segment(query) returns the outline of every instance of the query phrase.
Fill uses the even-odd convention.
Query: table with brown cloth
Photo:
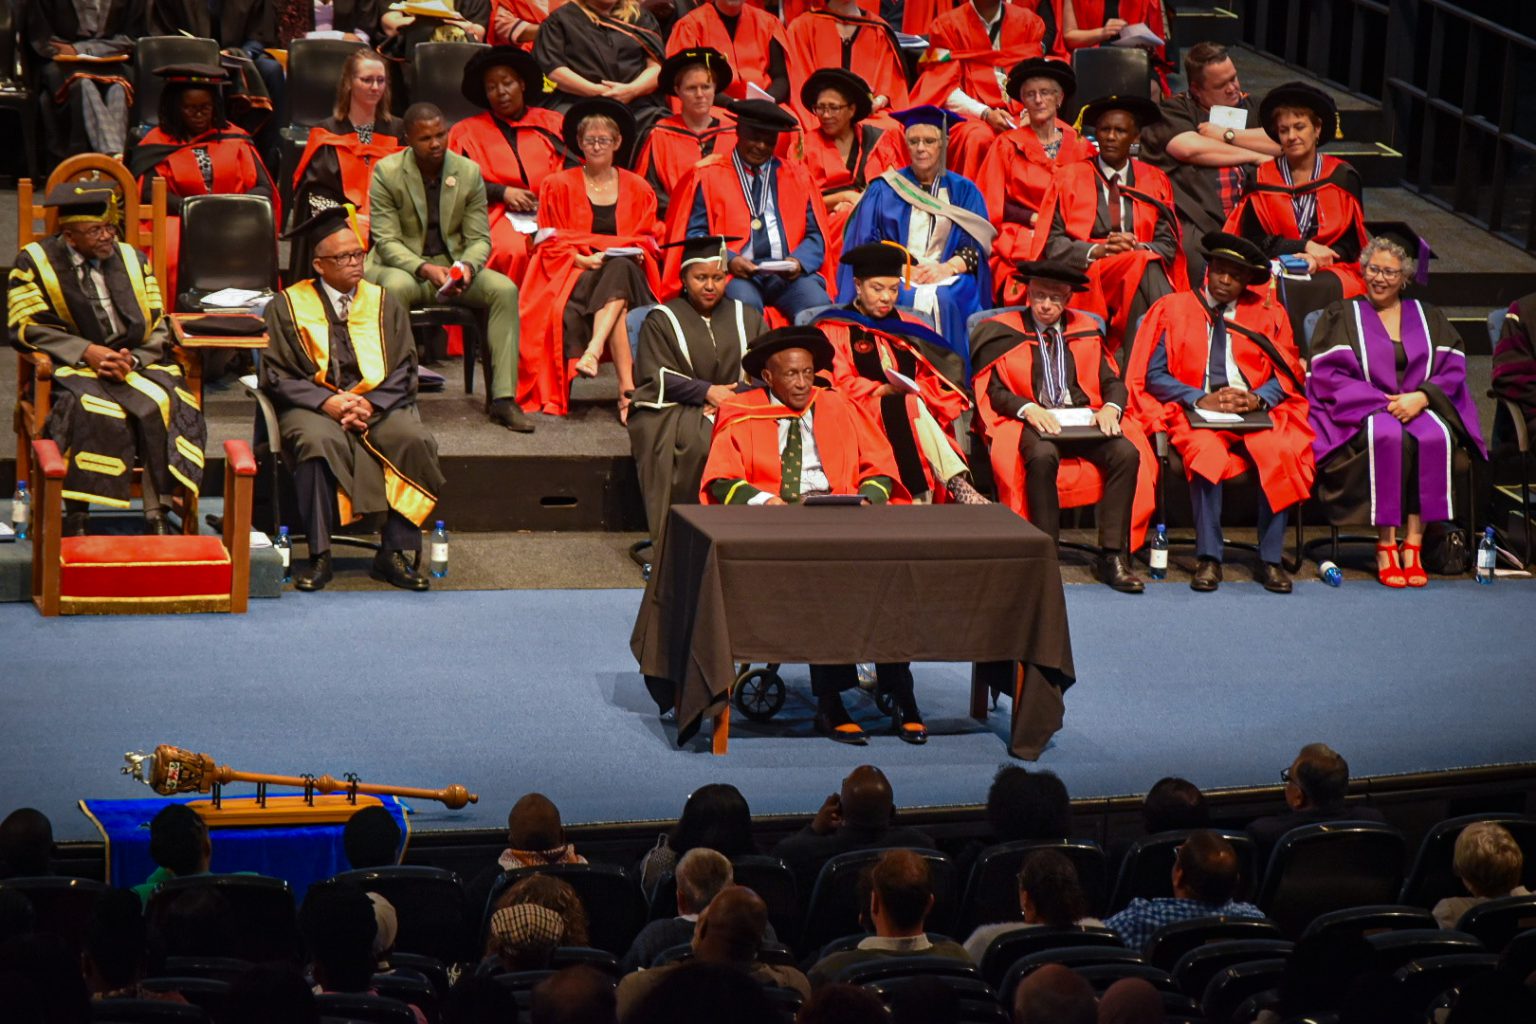
[[[1010,753],[1035,760],[1062,721],[1062,693],[1075,679],[1065,603],[1054,542],[1003,505],[980,506],[673,506],[630,642],[657,706],[676,709],[679,747],[695,736],[705,715],[714,716],[714,753],[727,749],[730,693],[739,662],[839,664],[862,662],[955,661],[973,662],[971,715],[985,721],[989,689],[1013,694]]]

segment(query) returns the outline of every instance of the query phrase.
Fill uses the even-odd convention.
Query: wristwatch
[[[1230,128],[1224,132],[1222,137],[1224,142],[1230,145],[1235,141],[1236,131]]]

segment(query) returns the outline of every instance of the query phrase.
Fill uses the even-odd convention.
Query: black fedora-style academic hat
[[[734,73],[725,55],[710,47],[695,47],[682,50],[670,56],[662,63],[658,78],[658,92],[663,95],[676,95],[676,79],[686,69],[697,66],[705,68],[713,77],[717,94],[723,93],[734,81]]]
[[[1131,115],[1140,129],[1164,119],[1159,106],[1146,97],[1112,95],[1092,100],[1083,107],[1077,121],[1077,127],[1094,126],[1103,114],[1113,111],[1123,111]]]
[[[873,109],[873,97],[868,83],[855,73],[839,68],[822,68],[808,77],[801,90],[800,97],[802,105],[808,110],[812,109],[820,93],[828,89],[836,91],[854,106],[853,122],[860,122],[870,117]]]
[[[1017,275],[1027,281],[1033,279],[1045,279],[1062,282],[1070,286],[1074,292],[1084,292],[1088,290],[1089,278],[1084,274],[1060,261],[1041,260],[1037,261],[1022,261],[1016,264]]]
[[[614,166],[628,167],[637,144],[637,128],[634,116],[627,106],[607,97],[591,97],[576,102],[564,115],[562,133],[565,144],[570,152],[579,156],[582,152],[579,146],[578,129],[583,119],[592,116],[606,116],[617,124],[622,141],[614,156]]]
[[[1017,101],[1024,82],[1032,78],[1046,78],[1054,80],[1063,90],[1063,104],[1070,100],[1076,89],[1076,78],[1071,66],[1065,62],[1042,57],[1032,57],[1019,62],[1009,72],[1006,84],[1007,95]]]
[[[1235,234],[1218,231],[1206,233],[1201,239],[1202,253],[1208,260],[1222,259],[1244,268],[1257,280],[1267,280],[1270,275],[1270,262],[1256,244]]]
[[[466,101],[475,106],[489,110],[490,105],[485,92],[484,74],[493,67],[507,67],[523,81],[525,103],[536,104],[545,91],[545,79],[541,68],[529,52],[515,46],[498,46],[478,52],[466,63],[461,81],[461,92]]]
[[[1337,107],[1332,98],[1324,91],[1306,83],[1297,81],[1276,86],[1262,99],[1259,110],[1259,120],[1264,131],[1273,140],[1279,142],[1278,133],[1274,126],[1275,114],[1282,109],[1298,109],[1311,111],[1322,126],[1322,134],[1325,139],[1331,126],[1335,138],[1343,138]]]
[[[768,359],[778,352],[795,348],[807,350],[812,355],[815,368],[820,371],[832,372],[834,353],[831,343],[819,328],[808,326],[789,326],[769,331],[750,341],[742,359],[742,368],[753,377],[759,377]]]

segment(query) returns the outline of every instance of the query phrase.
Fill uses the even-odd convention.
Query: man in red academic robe
[[[1155,506],[1156,459],[1144,432],[1135,421],[1122,417],[1129,400],[1114,359],[1105,352],[1100,324],[1088,314],[1066,309],[1072,291],[1087,288],[1087,277],[1066,265],[1040,262],[1019,264],[1019,274],[1027,282],[1029,310],[990,318],[975,331],[972,357],[980,430],[987,439],[1000,499],[1053,538],[1059,537],[1061,507],[1094,504],[1101,552],[1098,569],[1101,580],[1119,592],[1140,593],[1144,586],[1131,569],[1129,552],[1141,546]]]
[[[791,96],[787,41],[783,24],[759,6],[739,0],[707,0],[677,20],[666,45],[669,56],[688,49],[711,48],[725,55],[735,78],[720,91],[735,100],[748,99],[747,84],[755,85],[781,104]]]
[[[826,8],[809,10],[792,21],[786,31],[793,99],[798,100],[801,87],[816,70],[832,67],[853,71],[868,83],[874,98],[873,109],[877,115],[909,106],[909,92],[899,46],[892,30],[884,21],[862,10],[850,0],[832,0]],[[804,109],[797,111],[802,121],[809,121],[810,113]]]
[[[895,477],[894,456],[875,425],[861,409],[836,391],[817,387],[816,374],[832,372],[833,350],[825,335],[814,326],[780,328],[752,339],[742,360],[743,371],[766,384],[722,403],[702,477],[701,502],[708,504],[783,505],[797,503],[814,494],[858,494],[875,505],[907,496]],[[817,730],[837,741],[861,746],[868,741],[863,729],[851,719],[838,693],[858,684],[853,665],[811,665],[812,686],[818,701]],[[879,684],[893,698],[899,737],[917,745],[926,742],[927,733],[913,695],[911,671],[904,663],[878,666]]]
[[[1091,286],[1081,307],[1107,317],[1110,352],[1119,352],[1123,364],[1129,329],[1158,299],[1172,291],[1188,288],[1171,183],[1162,172],[1130,156],[1141,126],[1161,119],[1159,108],[1145,97],[1109,97],[1089,103],[1083,110],[1080,123],[1093,126],[1100,156],[1062,167],[1043,201],[1041,218],[1050,228],[1036,231],[1034,257],[1065,263],[1088,274]]]
[[[658,91],[677,98],[680,112],[662,117],[647,135],[633,167],[655,189],[659,215],[665,217],[672,195],[685,174],[705,157],[717,152],[730,152],[736,145],[735,119],[730,113],[714,105],[718,97],[726,93],[735,80],[729,63],[720,51],[707,47],[683,49],[669,56],[660,69]]]
[[[929,32],[929,49],[925,52],[919,77],[912,90],[912,103],[942,106],[967,118],[950,132],[948,168],[974,181],[989,147],[1001,133],[1017,127],[1023,110],[1005,94],[1008,71],[1023,60],[1043,56],[1044,22],[1026,7],[998,0],[967,0],[935,19]]]
[[[1253,468],[1259,480],[1258,518],[1260,581],[1271,592],[1290,593],[1292,582],[1281,565],[1287,508],[1307,498],[1314,480],[1313,431],[1309,424],[1302,371],[1285,310],[1257,288],[1269,280],[1269,263],[1256,245],[1232,234],[1213,232],[1205,236],[1206,286],[1199,292],[1178,292],[1156,302],[1140,326],[1126,378],[1135,416],[1148,432],[1165,432],[1183,460],[1194,512],[1198,565],[1190,587],[1199,592],[1215,591],[1222,577],[1221,484]]]

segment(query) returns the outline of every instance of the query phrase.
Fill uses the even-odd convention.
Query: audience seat
[[[55,935],[66,940],[72,948],[78,949],[90,924],[97,902],[112,888],[104,883],[86,879],[49,876],[17,877],[0,880],[0,891],[17,891],[26,896],[33,906],[36,931]]]
[[[285,209],[291,207],[293,173],[306,144],[310,128],[333,115],[335,98],[343,66],[352,52],[365,44],[352,39],[300,39],[293,40],[288,49],[285,95],[286,111],[280,111],[280,165],[278,171],[280,193]]]
[[[1257,960],[1288,958],[1293,948],[1293,943],[1282,939],[1238,939],[1212,942],[1190,949],[1179,957],[1171,972],[1178,987],[1184,993],[1197,998],[1202,995],[1211,979],[1226,967]]]
[[[1109,986],[1120,980],[1132,978],[1146,981],[1161,992],[1182,995],[1172,976],[1166,971],[1148,964],[1123,964],[1098,964],[1076,968],[1076,972],[1091,984],[1096,994],[1102,995]]]
[[[1402,884],[1405,842],[1401,832],[1377,822],[1341,821],[1303,826],[1284,835],[1271,854],[1257,904],[1289,936],[1298,936],[1313,919],[1324,913],[1344,907],[1389,903]]]
[[[142,979],[141,987],[144,991],[156,993],[178,993],[190,1004],[198,1007],[214,1018],[221,1018],[230,987],[229,981],[191,976],[161,976]]]
[[[951,957],[933,956],[895,956],[853,963],[841,970],[834,980],[840,983],[862,985],[891,979],[924,976],[955,977],[981,980],[978,969],[968,962]]]
[[[995,992],[981,980],[973,976],[936,974],[932,975],[893,977],[867,983],[864,987],[878,996],[896,1016],[902,1017],[902,1007],[920,999],[925,999],[935,980],[955,996],[957,1014],[949,1019],[956,1024],[1008,1024],[1008,1015],[999,1004]],[[910,1008],[904,1019],[916,1019]]]
[[[378,893],[392,904],[397,914],[398,928],[395,949],[405,953],[422,954],[445,964],[472,960],[478,951],[470,945],[473,923],[462,881],[456,873],[440,868],[415,865],[396,865],[339,873],[331,881],[354,884],[366,891]]]
[[[159,105],[165,81],[153,72],[163,66],[185,64],[219,65],[219,43],[214,39],[174,35],[140,37],[135,42],[133,53],[134,78],[130,119],[130,145],[143,138],[149,130],[159,124]]]
[[[1031,927],[1000,935],[989,943],[980,961],[981,975],[989,984],[999,985],[1012,964],[1025,957],[1043,950],[1082,946],[1124,949],[1116,933],[1106,928],[1067,928]]]
[[[810,895],[800,947],[802,951],[817,949],[835,938],[860,930],[858,890],[859,874],[886,852],[880,848],[847,852],[833,857],[822,866]],[[935,850],[917,849],[913,851],[926,859],[930,870],[935,902],[927,921],[928,930],[953,935],[955,879],[954,866],[948,857]]]
[[[1521,848],[1524,858],[1522,884],[1531,889],[1536,886],[1536,816],[1515,814],[1488,814],[1484,813],[1453,817],[1437,823],[1426,834],[1418,849],[1401,892],[1400,902],[1411,906],[1432,907],[1441,899],[1467,894],[1452,868],[1455,841],[1468,824],[1483,821],[1493,822],[1508,830]]]
[[[439,994],[430,981],[406,974],[381,973],[373,975],[372,984],[373,992],[379,996],[419,1008],[430,1024],[438,1020]]]
[[[365,1024],[416,1024],[415,1016],[408,1005],[395,999],[364,993],[323,993],[315,997],[318,1010],[323,1017],[338,1017]]]
[[[1135,898],[1155,899],[1173,896],[1171,876],[1177,849],[1191,835],[1191,830],[1172,830],[1142,837],[1131,845],[1121,862],[1114,889],[1107,911],[1111,914],[1122,909]],[[1240,878],[1236,899],[1248,899],[1257,883],[1256,870],[1257,857],[1255,844],[1247,832],[1218,830],[1218,834],[1233,846],[1238,858]]]
[[[766,943],[758,950],[757,961],[764,963],[792,967],[799,964],[793,953],[787,946],[775,943]],[[691,942],[670,947],[655,956],[649,965],[642,965],[642,969],[649,967],[657,967],[691,958],[693,954]]]
[[[13,2],[8,2],[0,8],[0,110],[14,111],[19,122],[23,146],[22,165],[25,175],[33,179],[41,177],[41,157],[40,116],[37,87],[33,81],[31,61],[24,55],[27,47],[19,30],[24,27],[23,6]]]
[[[1504,948],[1502,956],[1505,969],[1514,976],[1524,978],[1536,971],[1536,928],[1521,933],[1513,938]]]
[[[533,989],[541,982],[555,972],[551,969],[497,973],[493,975],[495,982],[512,993],[517,1004],[519,1021],[526,1021],[531,1003]]]
[[[1284,975],[1285,959],[1264,959],[1226,967],[1211,979],[1200,999],[1201,1009],[1209,1024],[1249,1024],[1252,1018],[1246,1016],[1239,1018],[1238,1011],[1254,997],[1277,989]]]
[[[1072,863],[1093,915],[1103,914],[1107,872],[1105,853],[1096,841],[1079,839],[1057,840],[1024,840],[990,846],[981,851],[970,873],[961,907],[963,916],[957,934],[968,935],[979,925],[1018,918],[1019,909],[1017,876],[1024,860],[1035,851],[1051,850],[1062,854]]]
[[[461,91],[464,67],[480,51],[487,49],[486,44],[469,42],[420,42],[413,47],[411,57],[412,72],[410,86],[411,102],[429,102],[441,109],[446,122],[450,125],[483,112],[483,108],[469,103]]]
[[[1096,947],[1069,947],[1036,952],[1024,957],[1012,965],[997,988],[1000,999],[1006,1005],[1012,1005],[1013,994],[1022,980],[1034,971],[1048,964],[1059,964],[1076,970],[1093,966],[1146,964],[1146,960],[1137,952],[1124,948]]]
[[[493,886],[484,910],[480,932],[482,948],[489,925],[490,911],[505,891],[522,878],[538,873],[558,878],[572,886],[580,898],[588,916],[591,945],[618,956],[626,952],[647,919],[647,907],[638,883],[623,867],[596,864],[560,864],[537,868],[521,869],[504,873]]]
[[[1434,928],[1393,931],[1368,936],[1366,940],[1376,952],[1382,967],[1395,970],[1411,961],[1434,956],[1485,952],[1483,945],[1475,936],[1453,930]]]
[[[656,307],[656,303],[631,307],[627,312],[625,317],[626,331],[632,355],[638,355],[638,338],[640,330],[646,317]]]
[[[178,1003],[155,999],[114,999],[93,1000],[90,1009],[90,1020],[95,1024],[208,1024],[210,1017],[206,1011],[197,1005]]]
[[[1391,904],[1343,908],[1323,914],[1313,920],[1302,933],[1301,939],[1311,939],[1323,934],[1350,933],[1366,936],[1381,932],[1408,929],[1431,929],[1437,926],[1433,915],[1423,908]]]
[[[619,961],[613,954],[605,950],[590,947],[572,946],[556,947],[551,958],[551,967],[556,970],[566,967],[580,965],[591,967],[616,979],[621,976]]]
[[[257,962],[296,959],[299,947],[297,925],[293,893],[285,880],[263,876],[237,874],[209,874],[168,879],[158,887],[150,899],[146,911],[146,918],[153,932],[179,894],[211,887],[228,902],[236,943],[235,947],[241,959]]]
[[[189,977],[205,979],[230,983],[251,968],[252,962],[242,959],[223,957],[198,957],[178,956],[166,958],[159,973],[164,976]]]
[[[1146,955],[1147,961],[1165,970],[1172,970],[1183,956],[1192,950],[1212,943],[1241,940],[1273,940],[1283,938],[1275,922],[1267,920],[1218,916],[1173,923],[1160,928],[1151,936]]]
[[[1457,929],[1478,939],[1489,952],[1499,953],[1519,934],[1536,928],[1536,895],[1508,897],[1492,900],[1468,909],[1457,924]]]
[[[249,194],[216,194],[188,197],[181,208],[178,277],[179,294],[173,298],[177,312],[202,312],[202,298],[223,289],[233,287],[275,295],[279,282],[275,216],[270,198]]]
[[[767,906],[769,920],[781,942],[796,937],[800,916],[800,898],[793,873],[781,858],[765,855],[743,855],[732,859],[734,883],[750,888],[762,898]],[[650,902],[650,920],[667,920],[677,915],[675,875],[667,874],[658,882]]]
[[[794,989],[781,986],[770,986],[764,986],[764,991],[783,1024],[793,1024],[804,1001],[800,993]]]
[[[1447,992],[1462,985],[1471,979],[1498,969],[1501,959],[1494,953],[1457,953],[1419,958],[1400,967],[1393,976],[1401,994],[1403,1007],[1414,1013],[1416,1019],[1424,1021],[1430,1008]]]
[[[450,988],[448,970],[444,963],[430,956],[396,951],[389,953],[388,962],[392,969],[418,975],[430,982],[436,992],[439,1001],[446,996]]]

